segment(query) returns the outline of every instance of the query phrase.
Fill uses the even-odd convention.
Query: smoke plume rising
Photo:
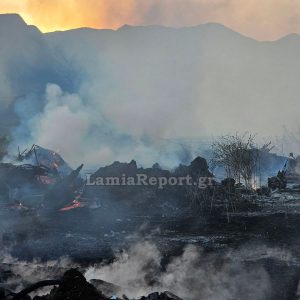
[[[297,96],[300,92],[297,82],[299,75],[297,46],[300,40],[295,35],[276,42],[262,43],[246,38],[220,25],[212,24],[189,28],[174,29],[159,27],[124,27],[117,31],[98,31],[84,29],[43,35],[36,28],[28,26],[16,15],[0,16],[0,38],[4,41],[0,59],[1,76],[4,83],[0,93],[2,106],[0,107],[2,130],[12,135],[10,150],[15,152],[18,145],[24,149],[35,143],[57,151],[74,167],[83,162],[93,167],[109,163],[114,160],[127,161],[134,159],[147,167],[155,162],[168,167],[173,167],[181,162],[182,157],[192,157],[202,154],[206,147],[204,140],[199,138],[246,131],[271,140],[284,134],[283,124],[296,136],[299,125]],[[299,143],[287,142],[283,151],[299,153]],[[192,142],[198,138],[198,144]]]
[[[128,250],[119,251],[115,253],[116,257],[113,263],[109,264],[104,263],[91,265],[87,267],[83,267],[66,258],[55,261],[41,262],[36,260],[31,262],[19,261],[9,255],[1,253],[2,267],[6,264],[11,266],[13,273],[17,276],[4,283],[8,286],[16,286],[20,289],[25,285],[45,278],[59,278],[67,268],[76,267],[85,270],[86,280],[99,279],[116,284],[122,287],[121,294],[125,293],[130,297],[137,297],[155,291],[170,291],[187,300],[205,299],[212,300],[220,299],[225,300],[241,298],[246,299],[267,299],[270,295],[272,289],[269,276],[263,266],[257,262],[261,259],[273,259],[285,264],[293,263],[293,257],[286,251],[282,249],[263,246],[257,246],[246,245],[240,249],[228,251],[222,255],[212,254],[204,254],[201,248],[190,245],[186,247],[181,256],[174,256],[163,268],[162,263],[163,255],[155,244],[149,240],[140,240],[130,246]]]

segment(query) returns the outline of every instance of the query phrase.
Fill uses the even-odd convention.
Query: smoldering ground
[[[111,282],[122,287],[120,294],[125,293],[130,297],[137,297],[151,292],[155,290],[160,291],[169,290],[186,300],[207,299],[213,300],[246,299],[271,299],[272,285],[269,274],[262,264],[258,263],[260,259],[272,259],[278,263],[290,264],[294,261],[292,256],[289,252],[279,248],[272,248],[265,246],[255,246],[248,245],[235,250],[222,252],[222,255],[204,253],[201,248],[191,245],[186,246],[181,255],[172,257],[168,263],[163,265],[163,254],[151,239],[142,239],[134,243],[126,250],[116,252],[114,261],[110,263],[91,264],[87,266],[82,266],[65,257],[55,261],[42,262],[37,260],[30,262],[18,260],[5,253],[1,252],[1,269],[5,265],[9,265],[14,276],[5,281],[2,285],[14,286],[20,289],[25,285],[46,278],[58,278],[67,268],[76,267],[82,270],[88,280],[99,279]]]
[[[163,291],[168,290],[173,292],[184,299],[232,299],[240,297],[244,299],[265,299],[270,289],[270,284],[267,272],[262,268],[257,266],[249,269],[242,265],[241,261],[234,262],[232,259],[219,259],[215,256],[207,256],[202,254],[200,249],[190,245],[185,248],[182,255],[177,257],[173,257],[162,271],[161,266],[162,255],[158,250],[156,246],[150,242],[144,241],[131,247],[127,253],[120,254],[112,265],[104,266],[94,266],[89,268],[85,274],[87,278],[103,278],[108,281],[110,278],[120,286],[129,287],[123,291],[132,297],[136,297],[149,293],[154,290]],[[252,285],[258,288],[253,290]]]

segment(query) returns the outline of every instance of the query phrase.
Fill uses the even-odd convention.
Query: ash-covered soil
[[[132,246],[146,242],[152,243],[156,249],[153,254],[148,248],[145,253],[151,253],[151,260],[157,258],[160,265],[158,274],[164,274],[168,268],[174,268],[174,259],[179,259],[184,265],[186,247],[192,247],[197,254],[198,271],[203,268],[202,276],[208,275],[205,281],[202,277],[199,284],[203,284],[203,296],[211,295],[207,299],[215,299],[207,290],[216,285],[216,294],[229,285],[230,294],[246,293],[243,299],[251,299],[251,292],[244,290],[244,282],[239,284],[243,291],[233,292],[236,288],[236,279],[232,272],[247,279],[254,290],[256,279],[249,275],[253,272],[263,277],[258,299],[295,299],[300,277],[300,241],[298,237],[300,228],[300,198],[298,193],[288,191],[274,194],[270,197],[261,197],[257,204],[257,209],[249,211],[232,211],[209,215],[201,212],[181,214],[180,212],[171,216],[159,215],[133,214],[128,211],[102,207],[95,209],[79,209],[60,214],[40,215],[9,210],[1,215],[9,221],[9,226],[2,228],[2,237],[3,261],[0,268],[3,272],[1,284],[14,283],[13,279],[9,280],[5,278],[14,266],[22,262],[22,268],[16,267],[17,273],[27,268],[34,274],[33,279],[38,280],[34,265],[39,262],[37,269],[44,270],[45,264],[54,263],[55,274],[60,274],[68,268],[76,266],[89,274],[91,266],[95,265],[101,270],[100,277],[104,274],[103,267],[119,261],[121,269],[131,268],[131,264],[135,264],[134,259],[121,262],[120,253],[132,254]],[[10,284],[17,290],[33,282],[18,278],[18,284]],[[62,257],[68,257],[69,262],[65,265],[61,262]],[[22,274],[11,274],[11,278],[22,277]],[[142,269],[148,267],[137,260]],[[227,278],[224,283],[219,277],[223,275]],[[117,275],[117,284],[124,283]],[[48,266],[45,275],[52,274]],[[181,298],[188,295],[178,293]],[[115,269],[109,275],[121,270]],[[232,299],[226,296],[220,299]],[[145,277],[152,277],[145,272]],[[8,260],[6,254],[11,255]],[[175,269],[170,276],[174,276]],[[197,299],[192,295],[190,299]],[[157,278],[149,280],[154,282]],[[152,291],[146,288],[146,292]]]
[[[34,178],[33,182],[44,192],[41,203],[37,205],[36,191],[26,186],[20,190],[28,193],[33,205],[25,199],[21,202],[3,201],[0,208],[1,238],[0,286],[16,293],[41,280],[61,278],[67,270],[75,268],[81,272],[90,283],[102,280],[121,287],[121,291],[131,298],[138,298],[156,291],[160,292],[169,291],[186,300],[211,299],[246,299],[296,299],[300,274],[300,251],[298,235],[300,228],[300,193],[296,182],[280,190],[258,193],[238,187],[216,182],[206,190],[170,187],[158,192],[156,187],[116,187],[85,187],[83,193],[79,189],[85,182],[77,177],[81,167],[62,177],[53,174],[56,183],[49,184],[48,176],[42,183]],[[152,175],[163,174],[167,176],[193,174],[194,178],[211,175],[205,159],[197,158],[188,166],[180,166],[172,173],[156,167],[148,169],[138,168],[135,162],[125,163],[116,163],[98,170],[95,175],[108,176],[112,174],[127,173],[133,176],[142,171]],[[49,289],[31,293],[31,297],[50,293]],[[32,168],[21,169],[26,173],[33,172]]]

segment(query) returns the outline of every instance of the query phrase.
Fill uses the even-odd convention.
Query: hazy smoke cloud
[[[157,27],[123,28],[117,31],[103,31],[83,30],[43,35],[16,16],[1,16],[0,38],[5,42],[0,57],[0,67],[5,85],[2,91],[1,108],[5,117],[1,121],[9,128],[14,127],[11,150],[15,152],[19,144],[23,149],[33,143],[56,150],[74,167],[82,162],[95,166],[117,160],[128,161],[134,159],[145,165],[151,165],[155,162],[171,167],[181,162],[182,157],[189,158],[201,154],[205,143],[192,144],[192,138],[248,131],[266,138],[282,135],[284,124],[296,136],[299,124],[298,111],[300,88],[297,82],[299,75],[297,46],[299,42],[298,37],[290,37],[274,43],[261,43],[243,37],[220,25],[211,24],[193,28],[169,29]],[[299,152],[299,143],[287,143],[283,152]]]
[[[25,261],[19,260],[13,257],[8,253],[2,250],[0,253],[1,264],[0,262],[0,268],[8,269],[13,276],[9,277],[1,282],[1,285],[13,291],[19,291],[27,287],[32,284],[45,279],[57,279],[61,278],[64,272],[69,269],[79,267],[67,257],[63,257],[57,260],[42,262],[38,260],[34,260],[29,262]],[[39,295],[46,294],[50,291],[51,287],[37,291]]]
[[[149,123],[144,123],[145,120],[136,118],[132,127],[130,125],[133,117],[128,110],[134,110],[134,104],[127,104],[128,108],[124,107],[121,115],[114,118],[112,114],[103,116],[101,112],[101,107],[102,101],[91,103],[94,99],[84,101],[79,94],[71,94],[64,92],[58,85],[52,84],[47,84],[45,94],[41,96],[44,106],[40,111],[36,110],[38,106],[34,98],[30,97],[25,98],[18,101],[15,107],[22,124],[15,129],[10,149],[12,153],[18,146],[23,149],[34,143],[56,151],[61,154],[75,167],[79,162],[83,162],[88,166],[93,167],[98,166],[104,162],[111,162],[116,159],[125,160],[137,159],[143,163],[149,165],[156,161],[163,162],[172,166],[177,162],[182,161],[181,154],[187,150],[179,146],[179,150],[171,155],[168,159],[164,158],[164,154],[160,155],[156,146],[160,146],[155,142],[156,134],[159,129],[158,124],[149,119]],[[122,123],[122,120],[129,120],[129,127],[123,124],[124,128],[123,132],[115,125],[118,121]],[[164,124],[161,128],[165,128],[168,124]],[[148,127],[149,132],[146,131]]]
[[[166,267],[165,271],[159,271],[162,257],[156,246],[148,241],[142,241],[131,247],[128,252],[124,252],[118,256],[115,262],[110,265],[100,265],[91,267],[86,271],[85,276],[89,279],[96,278],[113,282],[125,288],[124,292],[133,297],[148,293],[154,290],[161,291],[168,290],[176,294],[184,299],[208,299],[213,300],[220,299],[225,300],[241,298],[246,299],[266,299],[270,293],[271,288],[268,273],[260,266],[246,267],[243,263],[246,261],[255,261],[262,258],[270,258],[277,259],[284,262],[290,262],[293,258],[285,251],[264,247],[265,246],[255,248],[250,246],[228,253],[222,258],[211,255],[204,255],[200,249],[193,246],[187,246],[182,255],[178,257],[174,257]]]
[[[269,276],[265,269],[256,262],[262,259],[272,259],[284,264],[293,263],[293,258],[288,252],[278,248],[272,248],[264,246],[257,246],[246,245],[240,249],[229,251],[223,255],[209,254],[204,254],[200,248],[190,245],[185,248],[182,255],[175,257],[162,269],[162,261],[163,255],[152,241],[142,240],[132,245],[128,250],[115,253],[116,259],[112,264],[95,264],[88,267],[83,267],[66,258],[62,258],[56,261],[41,262],[36,260],[30,262],[20,261],[4,253],[0,253],[1,261],[0,267],[8,266],[15,276],[2,283],[5,286],[18,290],[29,284],[45,279],[59,279],[68,268],[78,268],[84,271],[87,280],[100,279],[121,286],[120,297],[124,292],[130,297],[138,297],[156,291],[169,291],[187,300],[209,299],[207,300],[253,299],[264,300],[270,297],[272,289]],[[40,295],[48,291],[39,291]]]

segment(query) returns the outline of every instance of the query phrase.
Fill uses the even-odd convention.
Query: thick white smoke
[[[65,257],[58,260],[43,262],[39,260],[29,261],[21,261],[13,257],[4,251],[0,252],[0,269],[9,268],[14,275],[2,282],[2,286],[15,290],[19,290],[40,280],[49,279],[59,279],[68,268],[78,268],[83,271],[87,280],[98,279],[112,283],[121,287],[120,296],[125,293],[129,297],[135,298],[156,291],[169,291],[187,300],[197,300],[201,299],[212,300],[251,299],[264,300],[271,296],[272,288],[269,275],[262,265],[258,263],[260,260],[271,259],[283,265],[292,265],[297,262],[290,252],[282,248],[270,247],[263,245],[255,245],[247,244],[238,249],[215,253],[204,253],[200,247],[192,245],[186,246],[181,255],[171,257],[169,262],[164,267],[162,263],[164,256],[157,245],[150,239],[141,239],[135,236],[129,249],[115,252],[115,261],[108,264],[104,262],[99,264],[93,264],[89,266],[82,266]],[[37,293],[43,294],[49,290],[44,290]]]
[[[29,130],[31,133],[31,141],[48,148],[56,150],[64,156],[68,158],[71,163],[76,166],[79,162],[79,157],[84,162],[88,164],[97,161],[102,162],[113,158],[111,150],[105,145],[101,146],[101,141],[93,141],[90,134],[94,127],[96,129],[101,128],[103,121],[100,115],[96,118],[94,109],[83,104],[79,95],[64,93],[58,85],[52,84],[48,84],[46,89],[45,98],[46,102],[42,112],[34,116],[30,122]]]
[[[2,250],[0,253],[0,261],[1,259],[0,267],[1,271],[5,270],[10,272],[12,276],[8,276],[8,278],[2,280],[1,285],[10,290],[16,292],[21,290],[27,287],[32,284],[45,279],[57,279],[61,277],[65,271],[71,268],[79,267],[79,265],[75,264],[72,260],[67,257],[63,257],[57,260],[43,262],[37,259],[29,262],[16,259],[16,258],[10,255],[8,251]],[[47,288],[39,291],[38,292],[39,295],[46,294],[52,289]]]
[[[112,282],[124,288],[121,292],[123,292],[132,297],[137,297],[154,291],[170,291],[187,300],[191,300],[206,299],[210,300],[251,299],[267,299],[270,294],[271,288],[269,276],[263,267],[255,265],[250,268],[244,265],[244,261],[253,262],[265,258],[270,258],[277,259],[285,263],[293,261],[291,255],[282,249],[269,248],[264,246],[258,247],[253,247],[248,245],[243,248],[238,250],[230,251],[221,258],[220,256],[203,254],[202,250],[192,245],[186,247],[182,255],[174,258],[169,262],[164,271],[160,269],[161,265],[162,255],[154,243],[147,241],[142,241],[132,246],[127,252],[123,252],[118,255],[116,261],[109,265],[96,265],[88,268],[85,274],[87,279],[100,279]]]
[[[43,97],[44,106],[40,112],[34,110],[33,114],[28,113],[27,117],[15,131],[14,138],[10,146],[12,152],[19,146],[23,149],[34,143],[56,151],[66,158],[74,167],[82,161],[88,166],[98,166],[106,162],[110,162],[116,159],[127,160],[134,158],[140,159],[142,162],[151,164],[155,158],[159,159],[157,150],[147,139],[140,135],[127,132],[123,133],[112,124],[108,117],[102,115],[100,107],[101,103],[85,103],[80,94],[71,94],[63,91],[60,86],[53,84],[48,84]],[[17,111],[20,112],[20,118],[26,110],[29,105],[36,105],[31,97],[20,100],[17,104]]]
[[[151,165],[157,161],[170,167],[180,163],[181,157],[180,146],[170,146],[167,141],[177,141],[183,137],[187,139],[246,131],[265,137],[281,136],[284,123],[296,136],[298,125],[298,97],[300,90],[296,80],[299,76],[298,60],[298,37],[291,37],[272,43],[263,43],[248,39],[218,24],[210,24],[197,27],[175,29],[156,27],[124,27],[116,31],[79,30],[43,35],[36,30],[28,27],[14,16],[5,18],[0,34],[0,38],[6,46],[0,54],[1,81],[5,82],[5,89],[0,90],[1,112],[4,108],[5,122],[14,127],[11,148],[15,151],[17,144],[28,147],[32,142],[59,151],[73,167],[83,162],[97,167],[115,160],[129,161],[133,158],[144,165]],[[283,152],[299,152],[299,143],[287,143]],[[198,148],[193,150],[187,142],[187,149],[194,155],[201,154]],[[13,109],[15,120],[9,117]],[[6,104],[11,104],[7,113]]]

